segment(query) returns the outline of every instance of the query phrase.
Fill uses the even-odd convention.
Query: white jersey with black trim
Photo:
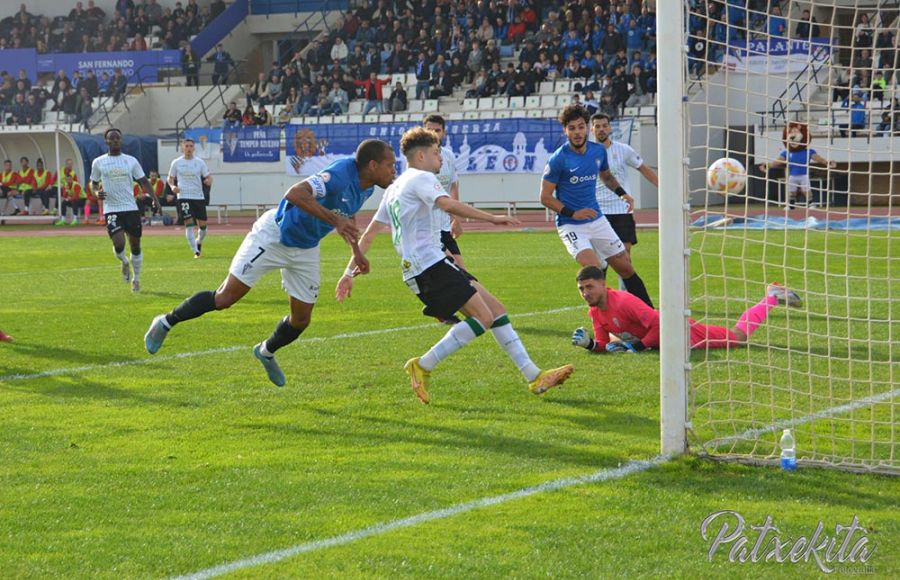
[[[412,168],[408,168],[387,188],[373,220],[391,225],[393,246],[401,258],[401,267],[404,280],[408,280],[420,274],[433,265],[444,259],[445,255],[441,249],[440,236],[440,216],[435,202],[440,197],[449,195],[433,173]]]
[[[630,195],[632,194],[629,176],[628,167],[637,169],[644,163],[641,157],[633,148],[626,144],[614,141],[606,150],[610,171],[624,190]],[[597,201],[603,214],[608,215],[625,214],[629,213],[628,204],[624,201],[613,191],[606,187],[602,180],[598,178],[596,190]]]
[[[437,175],[437,179],[448,194],[450,194],[452,184],[458,182],[458,177],[455,164],[455,155],[449,147],[441,147],[442,163],[441,170]],[[451,216],[442,210],[437,209],[441,214],[441,230],[446,231],[450,231],[451,225]]]
[[[137,159],[132,156],[125,154],[114,155],[104,154],[94,159],[92,163],[90,181],[101,181],[106,198],[103,204],[103,210],[104,214],[138,210],[134,195],[133,182],[146,177]]]
[[[177,196],[179,200],[204,200],[203,187],[202,180],[211,174],[206,164],[202,159],[195,157],[187,160],[184,156],[180,156],[172,161],[168,175],[176,179],[179,192]]]

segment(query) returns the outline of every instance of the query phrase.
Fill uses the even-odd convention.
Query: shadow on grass
[[[142,289],[140,293],[141,295],[150,296],[161,298],[165,298],[175,300],[183,300],[191,296],[182,293],[170,292],[165,292],[148,290]]]
[[[740,503],[760,501],[782,504],[789,502],[791,506],[805,505],[809,509],[833,506],[853,510],[883,510],[887,513],[895,511],[900,497],[900,491],[893,476],[881,475],[863,475],[813,468],[800,469],[795,472],[785,472],[776,467],[752,466],[720,462],[694,457],[685,457],[663,465],[660,469],[650,470],[638,476],[646,483],[659,485],[668,493],[680,493],[686,497],[701,496],[708,497],[735,498],[733,506],[723,505],[722,509],[737,509]],[[823,521],[826,527],[841,523],[847,525],[846,521]],[[879,486],[883,492],[873,493],[869,490]],[[776,519],[779,514],[771,513]]]
[[[359,443],[363,448],[379,441],[389,445],[412,444],[425,447],[455,448],[465,452],[476,450],[505,455],[522,459],[546,460],[595,469],[607,465],[615,465],[622,461],[623,457],[585,448],[576,448],[561,443],[557,444],[536,438],[532,439],[489,433],[482,429],[454,427],[432,423],[420,425],[397,419],[367,416],[356,416],[355,421],[370,424],[375,428],[368,430],[357,428],[351,431],[345,430],[318,429],[293,425],[256,423],[247,423],[237,425],[244,428],[269,430],[279,433],[290,432],[311,436],[322,442],[332,439],[338,440],[340,446]]]
[[[127,404],[155,405],[176,408],[199,406],[197,404],[189,403],[182,399],[164,397],[157,395],[149,395],[139,391],[137,387],[130,389],[117,388],[105,383],[88,381],[81,377],[59,376],[42,378],[39,382],[35,381],[28,386],[20,385],[1,385],[0,389],[26,394],[39,395],[51,398],[56,398],[104,401],[114,403],[118,401]]]
[[[569,339],[571,335],[567,332],[556,329],[544,327],[529,326],[518,324],[515,327],[517,332],[521,335],[530,336],[543,336],[564,339]]]
[[[24,341],[18,337],[15,342],[2,345],[4,349],[9,349],[31,357],[42,359],[47,359],[59,362],[64,361],[72,362],[77,366],[84,366],[94,364],[106,364],[110,362],[109,354],[84,351],[55,346],[31,343]],[[0,374],[32,374],[41,372],[46,369],[30,368],[26,369],[8,370],[4,369],[0,370]],[[125,361],[130,362],[138,359],[125,357],[116,357],[117,362]]]

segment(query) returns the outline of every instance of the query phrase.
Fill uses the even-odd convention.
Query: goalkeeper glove
[[[587,349],[593,351],[595,344],[594,340],[587,335],[585,328],[579,327],[572,333],[571,341],[574,346],[579,346]]]
[[[632,353],[636,353],[645,350],[646,347],[638,340],[632,341],[615,341],[611,342],[606,345],[606,351],[610,353],[619,353],[623,352]]]

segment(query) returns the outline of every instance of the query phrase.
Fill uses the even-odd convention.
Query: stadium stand
[[[473,116],[462,101],[467,98],[527,98],[536,94],[579,95],[586,107],[622,115],[652,115],[656,89],[656,3],[648,0],[580,0],[559,4],[539,0],[424,2],[380,0],[349,10],[338,26],[325,32],[296,52],[283,54],[247,92],[247,105],[265,106],[269,121],[284,124],[297,117],[360,113],[359,104],[373,99],[362,82],[373,72],[385,82],[377,110],[384,113],[419,113],[433,108],[448,113],[463,111],[463,118],[489,114],[488,108]],[[40,53],[180,49],[186,82],[199,84],[200,56],[192,51],[188,41],[226,8],[222,0],[201,4],[194,0],[164,8],[155,0],[119,2],[109,15],[91,0],[58,14],[34,15],[24,5],[0,21],[0,48],[34,48]],[[795,3],[760,0],[693,1],[688,27],[691,73],[700,77],[709,74],[707,62],[721,63],[728,41],[775,37],[807,38],[830,33],[809,11]],[[865,108],[867,131],[883,123],[882,114],[887,112],[896,126],[897,100],[895,96],[897,56],[896,17],[887,22],[877,10],[854,23],[854,54],[836,55],[845,70],[846,91],[835,87],[832,110],[822,115],[829,127],[847,126],[856,93]],[[16,125],[61,121],[78,123],[91,115],[99,99],[125,91],[122,77],[88,75],[82,79],[64,70],[46,84],[34,78],[20,85],[18,71],[6,71],[0,82],[0,109],[4,123]],[[556,103],[526,101],[524,109],[537,116],[549,116]],[[336,80],[342,91],[332,92]],[[392,98],[399,85],[403,92]]]
[[[342,23],[270,68],[264,82],[269,84],[277,76],[281,89],[277,98],[263,103],[276,119],[285,108],[293,115],[307,117],[304,122],[325,115],[359,114],[370,96],[360,84],[372,71],[384,82],[381,110],[387,113],[418,113],[436,109],[448,113],[462,112],[462,118],[494,118],[494,111],[509,108],[510,98],[522,108],[537,110],[521,100],[538,93],[562,94],[569,103],[574,93],[611,93],[618,114],[622,114],[630,98],[633,105],[652,104],[655,92],[655,16],[649,2],[571,2],[562,7],[549,2],[513,0],[509,2],[424,2],[424,10],[413,10],[411,2],[372,2],[349,13]],[[537,116],[555,116],[557,101],[538,101],[541,111]],[[341,93],[331,93],[335,80],[348,98],[348,107],[334,106]],[[248,104],[259,105],[259,86],[249,86]],[[485,99],[475,111],[468,109],[468,98]],[[600,97],[586,101],[589,107],[599,108]],[[391,98],[399,86],[403,91],[400,99]]]
[[[436,102],[439,111],[466,119],[518,116],[512,103],[524,98],[522,116],[553,117],[561,102],[570,102],[576,93],[590,111],[602,109],[614,116],[655,117],[656,71],[656,3],[648,0],[550,2],[512,0],[508,2],[424,2],[425,10],[413,10],[410,3],[380,1],[355,9],[336,27],[273,66],[266,79],[277,73],[282,86],[281,96],[268,104],[271,116],[285,124],[293,114],[295,122],[319,122],[321,115],[359,115],[368,95],[355,83],[375,71],[380,79],[393,81],[383,89],[383,112],[420,114]],[[780,38],[814,38],[836,33],[846,25],[832,17],[836,30],[820,25],[809,9],[798,3],[763,0],[735,0],[704,2],[694,0],[688,25],[691,74],[701,80],[721,68],[728,42]],[[833,55],[838,64],[848,67],[847,91],[832,107],[816,112],[817,122],[836,131],[847,125],[853,103],[851,88],[865,106],[867,132],[887,122],[896,127],[897,21],[896,14],[874,10],[854,36],[854,50]],[[330,94],[336,80],[349,99],[347,107],[334,107],[334,98],[344,99],[342,93]],[[490,99],[492,104],[472,107],[472,99]],[[438,78],[449,80],[449,90],[435,87]],[[390,95],[400,86],[403,96],[395,102]],[[531,98],[537,96],[554,95],[558,100]],[[355,122],[354,117],[334,120]]]
[[[34,49],[38,55],[155,50],[181,50],[181,66],[188,83],[197,83],[196,71],[199,67],[199,56],[190,48],[190,39],[204,28],[226,6],[219,0],[200,6],[196,0],[174,3],[173,7],[163,7],[155,0],[118,2],[114,11],[108,13],[90,0],[85,4],[79,1],[70,10],[55,14],[32,14],[24,3],[15,14],[7,15],[0,20],[0,49]],[[61,70],[52,78],[28,77],[25,70],[0,72],[0,117],[6,125],[32,125],[63,122],[80,125],[87,122],[102,99],[110,97],[114,105],[126,91],[127,80],[121,70],[100,74],[87,70],[83,79],[78,71]]]
[[[562,4],[538,0],[514,0],[493,2],[429,0],[423,2],[382,0],[375,2],[354,2],[339,23],[294,50],[280,52],[269,67],[253,72],[260,77],[245,87],[240,109],[251,106],[254,113],[228,123],[357,122],[357,116],[375,112],[383,121],[438,110],[452,119],[481,119],[515,117],[553,118],[560,105],[577,98],[591,111],[602,110],[614,116],[655,118],[656,72],[656,3],[650,0],[577,0]],[[689,70],[698,80],[720,69],[728,42],[776,37],[805,38],[837,34],[845,28],[852,29],[854,49],[833,55],[831,100],[814,113],[816,129],[836,134],[898,130],[897,74],[898,42],[896,14],[874,11],[857,22],[830,29],[799,3],[767,0],[693,1],[688,27]],[[34,47],[38,52],[181,49],[185,83],[200,84],[199,68],[231,61],[226,52],[197,56],[188,42],[226,7],[221,0],[202,4],[195,0],[163,8],[157,0],[117,3],[117,9],[108,14],[90,1],[58,14],[33,15],[24,6],[0,20],[0,48]],[[100,100],[117,102],[127,90],[122,74],[84,74],[61,70],[52,79],[22,78],[23,71],[3,71],[0,80],[0,126],[65,122],[73,129],[96,113]],[[210,115],[224,122],[223,108]],[[365,82],[375,72],[378,86]],[[371,114],[361,120],[380,120]]]
[[[223,7],[223,2],[206,3],[201,7],[196,0],[186,0],[184,6],[179,2],[172,8],[164,8],[155,0],[140,2],[118,2],[115,11],[108,14],[92,0],[88,0],[86,8],[80,0],[67,12],[50,15],[36,15],[29,12],[26,4],[22,4],[17,12],[0,20],[0,48],[35,48],[40,53],[110,52],[169,48],[177,49],[206,26]]]

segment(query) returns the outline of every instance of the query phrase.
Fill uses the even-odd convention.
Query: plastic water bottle
[[[781,438],[780,441],[781,452],[780,459],[782,470],[793,471],[797,469],[796,458],[795,441],[791,429],[785,429]]]

